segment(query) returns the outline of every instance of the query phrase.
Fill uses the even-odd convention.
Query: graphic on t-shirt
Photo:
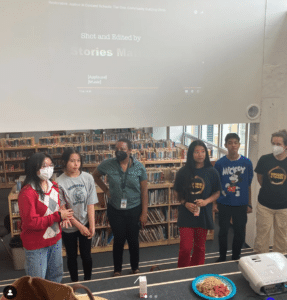
[[[239,171],[238,171],[234,174],[233,174],[229,177],[230,183],[226,183],[225,188],[226,186],[227,192],[235,193],[235,196],[238,197],[240,196],[240,187],[236,185],[242,181],[242,179],[240,175],[243,174]]]
[[[190,193],[194,195],[201,194],[202,194],[203,191],[205,187],[205,183],[203,179],[201,177],[197,176],[195,176],[191,184],[190,188],[191,192]]]
[[[234,193],[235,196],[238,197],[240,196],[240,188],[238,185],[239,183],[243,181],[241,175],[244,174],[246,167],[238,166],[234,167],[229,167],[223,168],[222,173],[222,175],[230,175],[229,178],[230,182],[229,182],[225,184],[226,191],[230,193]],[[226,195],[225,191],[222,191],[222,193],[225,197]]]
[[[272,169],[268,172],[268,176],[271,183],[271,184],[276,185],[283,185],[283,184],[285,181],[287,176],[286,175],[286,171],[282,168],[278,166]]]
[[[73,191],[73,199],[75,200],[73,204],[74,205],[81,204],[79,203],[84,203],[85,196],[82,188],[78,187]]]

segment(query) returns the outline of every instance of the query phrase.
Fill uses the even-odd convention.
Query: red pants
[[[180,246],[178,262],[178,268],[191,266],[200,265],[204,264],[205,258],[205,245],[207,233],[207,229],[199,228],[179,227],[180,235]],[[193,249],[193,253],[191,257],[192,248]]]

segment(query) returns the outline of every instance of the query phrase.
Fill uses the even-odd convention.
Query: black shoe
[[[240,255],[239,257],[232,257],[232,260],[239,260],[240,259]]]
[[[222,262],[226,261],[226,258],[222,257],[220,257],[215,261],[218,262]]]
[[[140,270],[138,269],[134,270],[131,270],[130,274],[136,274],[140,273]]]

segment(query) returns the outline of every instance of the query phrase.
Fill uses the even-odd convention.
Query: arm
[[[185,202],[185,201],[183,198],[182,200],[179,194],[176,190],[174,190],[174,194],[175,202],[180,202],[182,204],[186,203]]]
[[[95,232],[95,209],[94,204],[89,204],[87,207],[88,218],[89,222],[89,232],[90,234],[89,233],[88,239],[90,239],[94,236]]]
[[[63,221],[63,227],[69,228],[68,227],[71,225],[75,226],[81,233],[82,235],[86,235],[86,236],[90,235],[90,233],[87,227],[86,227],[81,223],[74,217],[71,218],[67,220],[67,219]],[[62,210],[65,210],[65,205],[64,205],[62,206],[61,207],[61,216],[62,214]],[[70,222],[67,222],[68,221]]]
[[[186,202],[186,200],[181,198],[178,192],[174,190],[174,193],[175,197],[178,201],[179,202],[187,209],[191,212],[192,212],[193,214],[196,209],[196,205],[193,203]]]
[[[249,165],[248,166],[248,186],[249,184],[248,189],[248,200],[247,213],[252,213],[252,207],[251,190],[251,185],[254,174],[252,162],[250,161]]]
[[[143,227],[146,224],[147,220],[148,202],[148,193],[147,184],[147,180],[144,180],[140,182],[141,191],[141,195],[142,211],[140,218],[140,221]]]
[[[98,186],[102,189],[105,194],[107,194],[108,198],[110,198],[110,194],[109,189],[106,184],[102,181],[101,176],[102,178],[102,174],[96,169],[93,173],[94,180]],[[105,205],[103,201],[100,196],[99,200],[101,207],[104,207]]]
[[[217,201],[215,201],[214,200],[213,205],[212,211],[216,213],[218,213],[219,212],[217,204]]]
[[[220,191],[218,191],[214,193],[209,197],[204,200],[203,199],[199,199],[194,201],[195,202],[197,206],[202,207],[203,207],[215,201],[219,198],[220,194]]]
[[[247,209],[247,213],[252,213],[252,209],[251,196],[251,186],[249,186],[248,191],[249,195],[249,199]]]
[[[260,185],[261,187],[263,183],[263,174],[261,174],[257,173],[257,179]]]
[[[214,167],[217,171],[219,175],[220,179],[220,184],[221,184],[222,174],[219,161],[216,161],[215,165],[214,166]],[[213,207],[212,209],[213,213],[217,213],[219,212],[218,208],[217,201],[213,201]],[[222,186],[221,187],[221,189],[223,189]],[[227,188],[227,186],[224,187]],[[222,192],[224,192],[223,190]]]

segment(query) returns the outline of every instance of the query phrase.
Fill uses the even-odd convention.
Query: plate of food
[[[206,274],[197,277],[193,280],[192,284],[192,288],[194,292],[202,298],[211,300],[214,299],[219,299],[224,300],[232,298],[236,293],[236,287],[234,283],[229,279],[223,276],[215,274]]]

